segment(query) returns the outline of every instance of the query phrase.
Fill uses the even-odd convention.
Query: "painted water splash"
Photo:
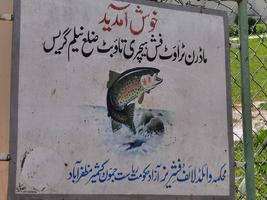
[[[112,131],[111,124],[111,119],[107,115],[107,109],[102,106],[90,106],[96,114],[96,118],[95,120],[99,129],[99,134],[103,136],[103,141],[104,145],[108,148],[108,151],[113,151],[125,155],[144,155],[156,152],[158,147],[162,144],[163,137],[168,134],[169,131],[172,127],[171,114],[169,111],[159,110],[143,109],[139,108],[135,110],[134,117],[134,123],[136,127],[137,133],[134,135],[132,131],[127,127],[123,125],[121,129],[120,129],[115,132]]]

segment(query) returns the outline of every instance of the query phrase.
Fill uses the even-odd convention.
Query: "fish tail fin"
[[[135,104],[133,103],[131,104],[130,104],[126,107],[126,111],[128,116],[128,122],[127,124],[131,130],[132,130],[135,135],[136,133],[136,131],[135,126],[133,121],[134,115]]]
[[[132,130],[134,135],[136,134],[136,131],[134,123],[133,122],[129,124],[129,128]]]
[[[107,83],[107,88],[110,88],[113,83],[120,75],[121,74],[110,70],[109,73],[109,79]]]
[[[120,128],[121,130],[122,124],[121,123],[114,121],[116,120],[111,119],[111,121],[112,131],[115,132],[119,130]]]

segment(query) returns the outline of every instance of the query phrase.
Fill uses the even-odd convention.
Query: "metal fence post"
[[[247,0],[241,0],[238,2],[239,24],[239,28],[240,46],[241,74],[242,90],[241,88],[242,98],[242,103],[243,123],[243,127],[244,149],[244,153],[246,165],[245,170],[246,186],[247,200],[255,200],[255,192],[254,167],[253,144],[252,126],[251,109],[251,104],[250,81],[249,63],[248,28],[247,4]]]

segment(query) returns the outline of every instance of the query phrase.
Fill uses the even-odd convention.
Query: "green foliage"
[[[263,143],[265,139],[266,137],[267,139],[267,129],[262,129],[264,130],[259,131],[258,135],[256,139],[256,144],[255,145],[257,146],[263,144]]]
[[[267,194],[267,189],[266,185],[267,179],[267,149],[264,149],[260,155],[255,155],[254,160],[255,158],[255,181],[257,197],[256,200],[261,200],[265,199],[265,195]],[[245,197],[243,196],[246,192],[245,187],[245,174],[244,169],[240,168],[236,168],[235,171],[236,180],[236,184],[238,187],[239,191],[236,195],[236,199],[245,200]],[[235,141],[234,143],[235,161],[239,161],[244,162],[244,146],[243,141],[239,140],[241,141]],[[257,149],[261,147],[263,142],[267,135],[267,131],[266,129],[259,132],[258,135],[253,135],[253,139],[254,143],[254,149]]]
[[[267,162],[265,162],[261,164],[261,171],[263,171],[263,174],[267,174]]]
[[[236,24],[231,24],[233,25],[229,25],[229,36],[232,37],[237,37],[238,35],[238,25]]]
[[[259,108],[263,110],[267,110],[267,102],[263,103],[262,102],[259,106]]]
[[[256,27],[256,34],[261,34],[266,33],[266,29],[267,29],[265,24],[257,24]]]
[[[256,25],[257,21],[253,18],[252,17],[248,17],[248,27],[249,31],[248,29],[249,34],[256,33]],[[234,23],[238,25],[238,16],[236,16]]]
[[[267,64],[266,54],[267,50],[267,39],[262,40],[258,39],[250,39],[249,42],[249,55],[250,73],[253,74],[253,78],[251,82],[251,93],[253,101],[266,101],[266,99],[267,87],[259,87],[262,85],[266,82],[267,72],[266,68]],[[232,95],[233,103],[240,103],[241,101],[241,91],[240,87],[239,87],[241,83],[240,70],[240,60],[239,49],[231,49],[230,55],[231,67],[231,73],[234,78],[233,80],[232,78]],[[237,41],[231,41],[239,43],[238,39]]]
[[[266,102],[259,105],[258,109],[263,110],[267,110],[266,95],[267,91],[267,87],[264,86],[266,82],[267,74],[266,65],[267,67],[267,38],[263,38],[249,39],[249,56],[250,72],[253,77],[251,77],[251,93],[253,101],[262,101]],[[256,196],[256,200],[262,200],[267,199],[267,185],[266,187],[267,179],[267,148],[263,146],[266,144],[267,134],[267,130],[265,129],[254,135],[253,135],[255,158],[255,174]],[[241,102],[241,93],[240,58],[240,49],[231,49],[230,57],[232,80],[232,95],[233,103],[237,103],[237,104]],[[243,168],[235,168],[236,185],[239,190],[240,191],[235,193],[237,199],[241,200],[245,200],[247,196],[244,196],[245,190],[244,185],[245,187],[245,172]],[[234,142],[234,147],[235,161],[244,162],[244,144],[242,140]],[[240,40],[232,40],[231,43],[240,43]],[[264,26],[266,28],[266,25],[262,23],[260,26]]]
[[[267,179],[267,149],[265,148],[263,148],[261,153],[255,155],[255,183],[257,190],[256,192],[259,193],[256,195],[260,198],[258,199],[264,199],[262,195],[266,195],[267,195],[267,189],[266,185]],[[264,143],[265,141],[266,143],[267,134],[267,130],[263,130],[258,133],[258,136],[254,135],[254,142],[256,139],[256,145],[254,145],[254,149],[261,149]],[[267,196],[265,196],[266,199]]]

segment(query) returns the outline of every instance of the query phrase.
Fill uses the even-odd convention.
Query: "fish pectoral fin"
[[[121,74],[114,71],[111,71],[110,69],[109,74],[109,79],[107,83],[107,88],[110,88],[113,83],[120,75]]]
[[[112,119],[111,120],[112,132],[115,132],[119,130],[120,128],[121,130],[122,124]]]
[[[138,103],[141,104],[143,102],[144,98],[144,92],[143,92],[139,95],[138,99]]]

